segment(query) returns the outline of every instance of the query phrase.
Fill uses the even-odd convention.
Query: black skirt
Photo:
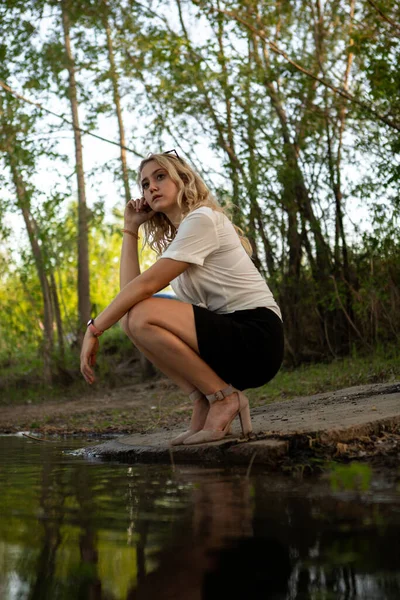
[[[282,320],[271,310],[263,307],[247,310],[242,310],[226,314],[218,314],[207,309],[193,305],[195,322],[200,356],[227,384],[231,384],[239,390],[262,386],[274,377],[282,364],[284,347],[283,329]]]

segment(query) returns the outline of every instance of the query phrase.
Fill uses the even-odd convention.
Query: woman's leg
[[[172,380],[188,395],[192,393],[196,388],[186,380],[178,374],[170,370],[169,365],[154,355],[147,349],[140,345],[137,340],[132,339],[129,333],[127,333],[128,336],[135,345],[148,359],[155,366]],[[204,395],[192,402],[193,407],[189,429],[193,432],[198,431],[203,428],[205,422],[209,411],[209,404]]]
[[[171,379],[186,393],[191,393],[196,387],[205,395],[211,394],[218,390],[226,388],[229,383],[221,379],[199,355],[193,308],[190,304],[169,299],[157,298],[151,298],[139,303],[129,311],[122,321],[122,326],[130,338],[155,366]],[[217,429],[223,429],[229,417],[237,408],[237,399],[235,393],[226,398],[223,402],[218,402],[213,405],[207,418],[207,427]]]
[[[208,376],[212,387],[214,378],[217,386],[222,381],[206,363],[200,359],[192,305],[169,299],[152,298],[141,302],[130,310],[128,314],[123,318],[122,325],[128,336],[153,364],[169,377],[186,393],[190,393],[196,388],[201,389],[198,385],[199,367],[201,371],[200,375],[202,382]],[[195,363],[195,376],[190,377]]]

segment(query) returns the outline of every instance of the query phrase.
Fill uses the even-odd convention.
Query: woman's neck
[[[182,212],[182,210],[177,206],[163,213],[165,214],[165,215],[176,229],[178,229],[183,217]]]

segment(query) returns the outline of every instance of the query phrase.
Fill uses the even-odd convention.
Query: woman
[[[212,197],[204,182],[182,158],[172,151],[164,154],[152,154],[140,164],[138,182],[142,190],[142,198],[129,201],[125,211],[120,272],[120,292],[102,313],[89,321],[81,352],[81,370],[88,384],[94,381],[93,369],[101,333],[120,320],[124,331],[143,354],[186,393],[193,402],[193,412],[189,429],[173,440],[171,444],[197,444],[221,439],[229,432],[232,421],[239,414],[243,435],[248,436],[252,431],[248,400],[241,390],[263,385],[273,377],[280,368],[283,355],[283,332],[280,311],[267,285],[253,264],[245,248],[249,246]],[[141,224],[145,230],[147,242],[158,252],[159,259],[141,275],[138,258],[138,231]],[[179,300],[151,297],[170,283]]]

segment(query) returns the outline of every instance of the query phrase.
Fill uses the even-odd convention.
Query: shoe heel
[[[240,408],[239,412],[239,416],[242,432],[245,437],[252,433],[252,428],[250,411],[249,404],[247,397],[243,393],[239,393]]]

